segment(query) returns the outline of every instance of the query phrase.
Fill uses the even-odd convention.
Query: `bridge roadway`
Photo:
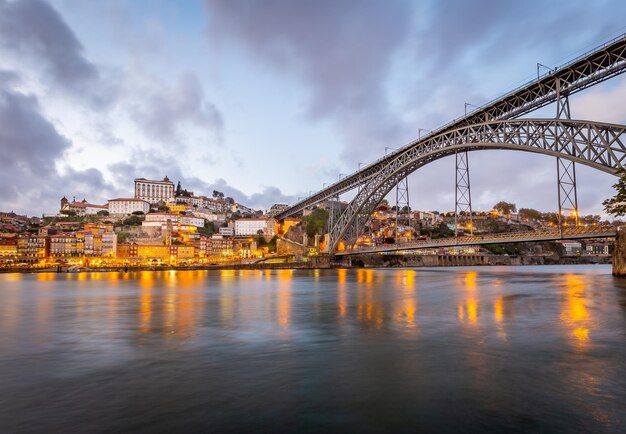
[[[275,216],[280,220],[300,212],[306,208],[351,190],[365,183],[382,170],[386,163],[410,147],[448,131],[471,125],[515,118],[526,114],[556,101],[560,95],[570,95],[620,74],[626,71],[626,33],[571,61],[504,95],[420,138],[385,156],[291,206]]]
[[[545,241],[570,240],[594,238],[601,238],[616,237],[616,227],[605,225],[587,227],[563,228],[563,234],[558,230],[547,230],[528,232],[514,232],[510,233],[468,236],[463,236],[458,238],[449,238],[422,240],[411,243],[388,244],[371,247],[361,247],[355,250],[335,252],[334,256],[343,256],[370,253],[377,253],[394,252],[423,249],[448,247],[471,246],[506,243],[534,242]]]

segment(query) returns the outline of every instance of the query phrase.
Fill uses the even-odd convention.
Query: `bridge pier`
[[[626,227],[622,226],[617,229],[617,230],[613,255],[612,260],[612,274],[617,277],[626,277]]]

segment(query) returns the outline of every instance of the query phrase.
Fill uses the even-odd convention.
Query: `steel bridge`
[[[379,253],[418,250],[422,249],[476,246],[494,244],[570,240],[594,238],[607,238],[616,236],[615,226],[592,226],[586,227],[564,228],[562,232],[558,229],[550,230],[532,231],[482,235],[423,240],[412,242],[362,247],[348,251],[336,252],[335,256],[343,256],[370,253]]]
[[[578,211],[576,188],[575,163],[583,164],[614,175],[623,166],[626,156],[626,126],[583,120],[570,120],[569,96],[597,84],[626,71],[626,33],[504,95],[385,156],[291,206],[275,217],[281,219],[301,212],[324,201],[336,199],[344,193],[358,188],[357,194],[340,216],[330,221],[330,252],[334,252],[341,239],[349,246],[354,246],[360,230],[366,226],[376,206],[395,187],[405,182],[408,175],[423,166],[446,156],[455,155],[457,166],[456,175],[457,183],[455,215],[460,215],[459,211],[468,210],[471,217],[471,198],[469,178],[468,151],[492,149],[507,149],[544,154],[557,158],[557,178],[559,197],[559,218],[565,209]],[[556,103],[556,117],[548,119],[517,118],[552,103]]]

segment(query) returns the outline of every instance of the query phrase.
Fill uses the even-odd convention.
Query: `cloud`
[[[16,91],[11,84],[19,83],[20,78],[17,73],[9,71],[0,71],[0,76],[9,79],[0,81],[0,159],[4,167],[0,171],[0,184],[4,186],[0,191],[0,199],[4,207],[21,212],[31,213],[35,210],[50,212],[58,210],[57,203],[64,191],[68,194],[67,190],[69,185],[74,194],[82,195],[90,200],[103,198],[114,189],[106,183],[101,172],[96,169],[83,169],[68,168],[62,173],[58,172],[57,167],[63,160],[64,153],[71,147],[71,142],[57,131],[54,125],[43,116],[38,100],[35,96]],[[96,191],[98,196],[94,197]]]
[[[384,146],[398,143],[405,130],[390,110],[384,86],[394,55],[407,37],[413,14],[411,3],[407,1],[382,2],[374,1],[335,1],[329,0],[296,2],[284,0],[238,2],[207,1],[210,37],[217,42],[237,40],[259,59],[280,71],[295,75],[306,83],[312,92],[306,113],[310,120],[332,119],[341,135],[345,145],[343,156],[348,161],[377,155]]]
[[[16,58],[19,65],[23,67],[30,63],[29,71],[36,70],[41,67],[44,80],[76,97],[87,101],[100,107],[110,104],[115,98],[115,85],[103,79],[97,67],[84,57],[84,48],[74,33],[56,10],[46,2],[41,0],[24,0],[16,1],[0,0],[0,47],[8,53],[12,53]]]
[[[206,100],[201,82],[194,73],[186,73],[179,76],[175,84],[169,87],[165,86],[144,87],[142,91],[147,94],[138,96],[138,101],[133,110],[135,119],[147,137],[166,143],[181,142],[183,133],[191,126],[203,130],[208,130],[214,133],[220,142],[224,123],[222,115],[215,105]]]
[[[4,186],[0,191],[0,197],[5,201],[15,201],[23,193],[22,187],[36,179],[42,182],[48,177],[52,177],[56,174],[55,161],[60,156],[70,147],[70,142],[64,137],[60,135],[52,124],[41,115],[38,101],[36,97],[17,92],[6,86],[6,82],[0,86],[0,153],[3,169],[0,173],[0,180]],[[16,74],[4,71],[2,75],[13,77],[13,81],[18,79]]]

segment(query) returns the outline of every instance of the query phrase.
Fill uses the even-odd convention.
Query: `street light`
[[[540,63],[537,63],[537,77],[539,81],[540,75],[540,67],[542,67],[546,69],[551,73],[556,71],[558,69],[554,68],[551,68],[547,66]]]
[[[469,103],[465,102],[464,105],[465,103],[465,116],[467,116],[467,108],[468,106],[480,109],[480,107],[476,105]]]
[[[430,133],[433,131],[431,130],[424,129],[422,128],[418,128],[418,140],[421,139],[421,132],[424,131]]]

